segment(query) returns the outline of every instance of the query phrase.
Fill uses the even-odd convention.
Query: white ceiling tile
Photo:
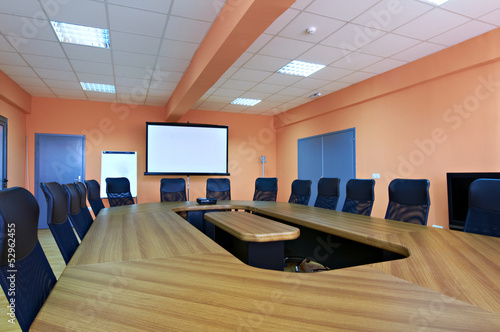
[[[288,60],[259,54],[255,55],[244,64],[243,67],[248,68],[275,72],[287,64],[290,61]]]
[[[138,92],[135,88],[127,87],[116,86],[116,96],[117,102],[128,104],[136,104],[141,105],[145,103],[146,96],[146,92],[142,93]]]
[[[343,68],[331,67],[328,66],[316,72],[309,77],[313,78],[332,81],[333,81],[350,74],[353,73],[353,70],[345,69]]]
[[[216,5],[216,1],[196,0],[178,0],[173,3],[171,14],[173,15],[202,20],[213,22],[214,21],[222,7]]]
[[[266,71],[263,71],[252,69],[241,68],[235,73],[231,76],[231,79],[235,79],[240,80],[254,82],[260,82],[271,75],[271,73]]]
[[[114,51],[113,56],[114,64],[126,66],[130,66],[141,67],[146,69],[154,66],[156,61],[156,57],[152,55],[147,55],[135,53],[120,51]]]
[[[151,89],[151,87],[148,91],[148,99],[149,97],[160,98],[164,98],[168,100],[170,97],[173,91],[174,90],[161,90]]]
[[[107,0],[107,3],[114,4],[140,9],[167,14],[169,13],[171,4],[171,0],[146,0],[148,1],[140,0]]]
[[[0,35],[0,51],[9,52],[15,52],[15,50],[5,38],[5,37]]]
[[[71,1],[64,1],[64,3],[58,3],[58,1],[50,0],[40,0],[50,20],[74,24],[107,29],[109,28],[107,22],[105,7],[104,3],[87,0]]]
[[[300,76],[282,74],[280,73],[274,73],[263,81],[261,83],[268,84],[284,86],[287,86],[295,83],[304,78]]]
[[[260,54],[271,56],[279,57],[289,59],[294,59],[315,45],[312,43],[280,37],[274,37],[268,44],[261,49]]]
[[[207,90],[206,94],[210,95],[212,93],[218,88],[224,84],[227,80],[226,78],[219,78],[212,86],[212,88],[208,90]],[[211,89],[214,90],[210,92]]]
[[[163,33],[167,19],[167,15],[142,10],[114,5],[108,5],[110,28],[111,30],[110,35],[114,30],[156,37],[161,37]]]
[[[108,93],[96,92],[92,92],[86,91],[85,93],[88,97],[90,99],[95,101],[110,102],[115,102],[116,100],[116,94]]]
[[[382,60],[383,58],[381,57],[365,54],[354,52],[349,54],[343,58],[331,64],[332,67],[336,67],[346,69],[355,70],[359,70]]]
[[[37,73],[39,75],[44,78],[61,80],[66,81],[73,81],[77,79],[73,71],[68,71],[58,70],[39,68],[34,68],[34,69]]]
[[[80,84],[77,80],[73,81],[64,81],[57,79],[45,79],[44,77],[44,81],[47,85],[48,86],[52,88],[60,88],[75,89],[75,90],[79,88],[81,89],[81,85]]]
[[[446,10],[436,8],[429,12],[428,12],[421,16],[397,29],[394,30],[395,33],[422,40],[427,40],[446,31],[450,30],[469,21],[470,19],[460,15],[445,11]]]
[[[24,87],[28,86],[46,87],[46,84],[39,78],[28,77],[18,76],[10,76],[10,78],[16,82],[18,84]]]
[[[301,40],[303,41],[316,43],[324,39],[343,26],[346,22],[306,12],[302,12],[278,34],[281,36]],[[315,27],[317,31],[313,34],[306,33],[306,29],[310,27]]]
[[[364,68],[363,67],[363,71],[379,74],[393,69],[403,65],[407,63],[406,61],[397,60],[393,59],[385,59],[372,65]]]
[[[480,17],[479,19],[485,22],[498,26],[500,26],[500,9],[493,11],[485,15]]]
[[[5,65],[11,65],[26,66],[27,64],[23,59],[18,53],[6,52],[4,52],[0,51],[0,64]]]
[[[39,3],[37,0],[25,0],[21,1],[17,0],[2,0],[0,3],[0,13],[3,13],[23,16],[28,17],[40,17],[41,15],[45,16]]]
[[[130,78],[141,79],[145,79],[149,80],[151,78],[152,74],[152,70],[144,68],[127,66],[115,65],[114,68],[114,74],[117,76]],[[106,75],[108,75],[107,72]]]
[[[275,35],[277,34],[296,17],[300,12],[299,10],[292,9],[288,9],[273,22],[265,31],[266,34],[270,34]]]
[[[496,28],[495,26],[483,22],[477,21],[470,21],[458,27],[448,31],[429,40],[429,41],[448,46],[454,45],[476,36],[480,35]]]
[[[65,51],[69,59],[98,62],[111,64],[111,50],[97,47],[92,47],[80,45],[63,44],[64,51]]]
[[[205,101],[206,102],[214,103],[229,104],[236,98],[228,96],[224,96],[216,95],[212,94],[212,95],[208,97]]]
[[[476,18],[498,9],[500,6],[500,0],[476,0],[472,1],[468,0],[452,0],[454,1],[449,1],[440,6],[442,8],[464,15],[472,18]]]
[[[358,71],[339,79],[339,82],[341,82],[353,84],[363,81],[376,75],[376,74]]]
[[[226,79],[232,76],[239,68],[239,67],[234,66],[230,66],[226,71],[221,77],[221,78]]]
[[[190,63],[190,61],[189,60],[181,59],[169,58],[159,56],[156,65],[156,69],[159,69],[165,71],[169,71],[184,72],[188,67]]]
[[[225,96],[233,98],[237,98],[241,96],[241,95],[246,92],[243,90],[238,90],[223,88],[219,88],[215,90],[212,95],[215,96]]]
[[[302,10],[308,6],[313,0],[296,0],[294,4],[290,7],[297,9]]]
[[[58,41],[57,38],[49,21],[45,19],[41,19],[30,17],[22,17],[3,14],[0,14],[0,30],[4,35],[8,35],[16,37],[21,37],[31,39],[38,39],[52,41]]]
[[[55,95],[59,98],[72,99],[87,99],[87,98],[83,90],[76,90],[57,88],[53,88],[52,90]]]
[[[42,97],[50,97],[54,98],[55,96],[49,88],[40,86],[41,87],[33,86],[25,86],[24,89],[27,92],[31,95],[33,96]]]
[[[71,71],[72,69],[68,60],[64,58],[50,57],[46,56],[30,55],[24,55],[24,59],[27,61],[30,66],[39,68],[52,69]]]
[[[75,60],[71,60],[71,63],[73,67],[76,72],[84,73],[97,74],[109,75],[113,75],[113,71],[112,67],[108,64],[97,62],[87,61]]]
[[[309,92],[310,94],[310,89],[298,88],[291,87],[287,87],[285,88],[278,93],[281,95],[298,97],[299,96],[308,96]]]
[[[59,43],[55,42],[41,40],[21,38],[19,37],[13,45],[17,51],[23,53],[28,54],[59,57],[64,58],[65,56]],[[7,39],[12,42],[8,35]]]
[[[276,85],[261,83],[251,89],[250,91],[254,92],[271,93],[273,94],[278,92],[280,91],[285,87],[278,85]]]
[[[200,43],[205,36],[211,25],[210,23],[203,21],[195,20],[186,18],[170,16],[165,34],[165,38],[168,39],[183,41],[188,42]]]
[[[307,77],[292,85],[292,87],[299,88],[301,88],[313,90],[317,89],[329,83],[329,81],[316,79],[308,77]]]
[[[264,33],[255,40],[251,46],[246,50],[246,52],[255,53],[257,52],[273,38],[273,35],[267,34]]]
[[[166,82],[178,83],[181,79],[183,75],[183,73],[179,72],[167,71],[155,69],[152,74],[151,78],[153,82],[159,82],[157,83]]]
[[[298,57],[297,60],[327,65],[341,58],[346,54],[340,49],[328,46],[317,44],[307,51]]]
[[[390,33],[388,33],[363,47],[358,50],[361,52],[379,56],[384,57],[388,57],[394,54],[398,53],[415,45],[420,43],[419,40]]]
[[[173,58],[177,58],[184,59],[188,60],[192,58],[199,46],[199,43],[194,43],[179,41],[164,39],[161,46],[160,53],[158,53],[162,56]]]
[[[386,32],[379,30],[358,25],[349,23],[345,25],[334,33],[329,37],[322,41],[321,44],[338,48],[342,50],[346,54],[350,52],[358,49],[383,36]]]
[[[110,75],[104,75],[85,73],[78,73],[78,82],[92,83],[96,83],[114,85],[115,83],[114,77]]]
[[[376,4],[379,0],[348,1],[343,0],[316,0],[306,8],[306,11],[330,17],[344,21],[349,21],[353,19],[364,12],[370,7]]]
[[[352,22],[358,24],[365,26],[372,27],[379,30],[390,31],[398,27],[407,23],[428,11],[432,10],[435,7],[420,1],[410,0],[383,0],[353,20]]]
[[[221,87],[229,89],[241,90],[245,91],[250,89],[256,85],[256,83],[254,82],[242,81],[240,80],[228,79],[225,83],[221,85]]]
[[[239,105],[234,105],[230,104],[225,106],[219,111],[225,112],[236,113],[240,113],[245,109],[247,109],[243,106]]]
[[[149,80],[136,79],[132,78],[120,77],[116,76],[118,77],[115,77],[116,86],[136,88],[142,89],[146,89],[149,85]]]
[[[254,54],[246,52],[245,52],[234,62],[232,66],[239,67],[244,66],[244,65]]]
[[[160,45],[161,39],[159,38],[138,35],[134,34],[115,31],[110,32],[110,43],[113,50],[131,52],[156,55],[158,52]]]
[[[431,54],[439,51],[445,48],[445,46],[427,42],[423,42],[410,48],[402,52],[392,56],[391,58],[405,61],[410,62],[424,57]]]
[[[151,87],[158,90],[168,91],[172,91],[176,89],[177,84],[175,83],[164,81],[155,81],[151,82]]]
[[[325,93],[329,93],[340,90],[347,87],[351,85],[350,83],[337,82],[333,82],[329,84],[322,87],[321,90],[327,92]]]
[[[266,98],[266,101],[269,101],[283,103],[288,101],[293,97],[282,95],[278,94],[280,93],[276,93],[270,96],[271,97]]]
[[[23,66],[4,65],[0,65],[0,70],[2,71],[9,76],[16,76],[25,77],[38,78],[37,72],[36,74],[31,67]]]

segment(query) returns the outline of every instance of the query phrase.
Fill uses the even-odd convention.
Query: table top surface
[[[254,214],[236,211],[230,211],[228,212],[210,212],[205,214],[204,218],[219,228],[227,232],[240,240],[248,242],[266,242],[290,240],[298,238],[300,234],[300,230],[298,228],[271,220]]]
[[[234,208],[251,210],[265,215],[386,249],[406,253],[408,258],[317,273],[293,273],[260,269],[244,264],[207,237],[173,211],[204,209],[193,202],[161,203],[147,203],[134,206],[109,208],[100,213],[53,290],[32,326],[32,331],[134,331],[138,330],[189,331],[233,330],[254,331],[312,330],[415,331],[500,331],[500,239],[491,237],[446,230],[286,203],[229,201],[210,206],[210,210]]]

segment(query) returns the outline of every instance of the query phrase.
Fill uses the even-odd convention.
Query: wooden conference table
[[[239,331],[330,330],[389,331],[500,331],[500,239],[403,223],[286,203],[225,201],[209,209],[245,209],[302,227],[306,227],[402,254],[408,258],[315,273],[293,273],[254,268],[241,262],[181,217],[175,212],[207,209],[192,202],[152,203],[110,208],[102,210],[58,281],[32,326],[31,331],[208,331],[216,330]]]

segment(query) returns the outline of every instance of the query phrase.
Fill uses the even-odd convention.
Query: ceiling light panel
[[[110,48],[110,44],[109,33],[107,29],[103,29],[83,26],[60,22],[54,21],[50,21],[57,35],[60,42],[90,46],[104,48]]]
[[[325,65],[319,64],[310,63],[296,60],[293,60],[278,71],[279,73],[298,76],[307,77],[321,69],[325,67]]]
[[[236,105],[250,106],[254,106],[262,101],[258,99],[239,98],[237,98],[231,102],[231,104]]]
[[[83,90],[88,91],[100,92],[107,93],[115,93],[115,86],[113,85],[102,84],[96,83],[90,83],[80,82],[81,86],[82,86]]]

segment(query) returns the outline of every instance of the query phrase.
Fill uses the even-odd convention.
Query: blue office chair
[[[53,182],[47,183],[40,183],[41,188],[44,193],[47,203],[47,217],[48,225],[66,264],[70,261],[79,244],[78,240],[72,228],[68,217],[69,207],[69,200],[68,195],[64,188],[59,183]]]
[[[15,303],[15,316],[22,331],[28,331],[33,321],[49,295],[56,282],[56,278],[38,240],[38,229],[39,207],[37,201],[30,192],[23,188],[15,187],[0,191],[0,282],[9,303]],[[12,279],[8,279],[12,274],[15,269],[15,295],[11,290]],[[11,248],[15,248],[15,258],[11,253]],[[7,319],[7,316],[2,319]]]
[[[346,198],[342,210],[344,212],[370,216],[372,209],[374,201],[374,189],[375,181],[372,179],[350,179],[346,185]]]
[[[68,216],[80,239],[82,241],[91,225],[93,220],[90,216],[83,213],[81,207],[82,201],[81,196],[76,184],[71,183],[63,185],[63,187],[66,191],[68,195],[69,209]]]
[[[430,206],[429,186],[430,184],[428,180],[424,179],[393,179],[389,185],[389,201],[385,217],[385,219],[395,220],[405,222],[421,225],[426,225]]]
[[[230,180],[226,178],[208,178],[206,184],[206,198],[215,198],[218,200],[231,200]]]
[[[75,184],[78,190],[78,191],[80,198],[80,209],[86,220],[90,220],[90,224],[94,223],[93,222],[93,218],[91,214],[87,205],[87,189],[84,183],[80,182],[76,182]]]
[[[340,178],[321,178],[318,183],[318,194],[314,206],[317,207],[335,210],[337,206],[339,197],[339,190]]]
[[[464,232],[472,233],[491,236],[500,237],[500,179],[477,179],[470,184],[469,191],[469,203],[467,216],[464,228]]]
[[[162,178],[160,185],[160,196],[161,202],[174,201],[187,201],[186,194],[186,186],[184,178]]]
[[[85,183],[87,187],[88,199],[89,203],[91,207],[95,217],[97,217],[97,216],[100,211],[100,210],[104,208],[104,205],[100,196],[100,187],[99,183],[95,180],[91,179],[92,180],[86,180]]]
[[[304,205],[308,205],[310,199],[311,193],[311,188],[312,180],[301,180],[297,179],[292,182],[291,189],[291,194],[288,201],[290,203],[292,203]]]
[[[110,207],[120,206],[127,205],[131,205],[135,204],[135,203],[130,190],[130,182],[127,178],[123,177],[116,178],[105,178],[106,184],[106,191]]]
[[[257,178],[255,182],[255,189],[253,199],[253,201],[276,201],[278,188],[277,183],[277,177],[267,178],[261,177],[263,178]]]

